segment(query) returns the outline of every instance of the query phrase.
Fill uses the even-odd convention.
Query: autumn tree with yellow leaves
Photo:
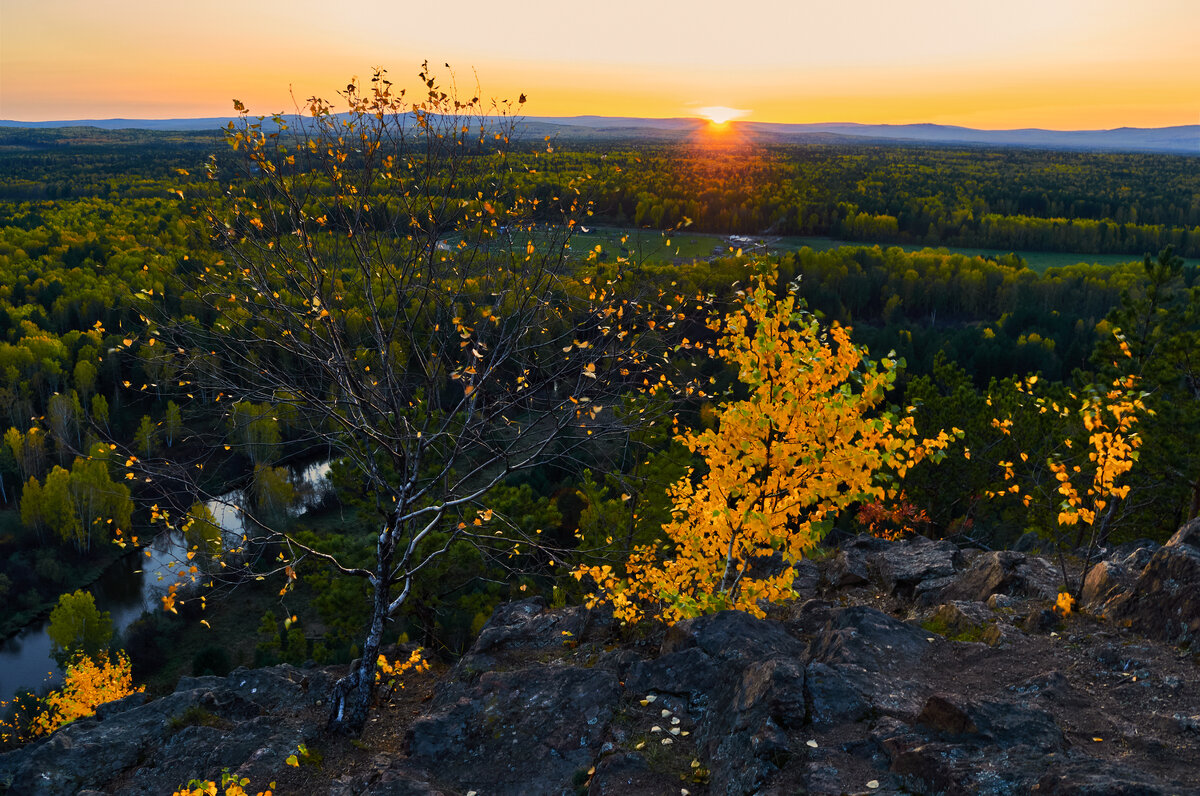
[[[625,564],[624,576],[608,565],[579,567],[576,578],[592,577],[598,588],[588,602],[610,601],[619,620],[632,623],[649,614],[667,622],[726,609],[740,609],[762,617],[762,601],[774,602],[793,595],[794,565],[818,543],[834,516],[855,503],[892,494],[909,467],[929,455],[941,456],[952,437],[944,431],[933,439],[917,440],[912,415],[883,407],[884,396],[896,377],[898,362],[887,358],[874,363],[851,341],[849,329],[836,325],[826,328],[799,306],[793,292],[778,301],[767,277],[759,276],[742,296],[741,306],[726,317],[713,317],[709,328],[721,334],[713,354],[734,366],[748,397],[723,404],[715,428],[683,433],[677,439],[704,463],[669,488],[674,517],[662,528],[667,543],[639,546]],[[778,556],[782,564],[772,573],[769,561]]]
[[[27,742],[46,735],[80,718],[91,715],[102,704],[144,691],[144,686],[133,686],[130,660],[125,654],[119,652],[112,656],[105,654],[95,656],[79,655],[70,662],[66,668],[62,687],[51,692],[28,710],[18,705],[17,715],[8,723],[0,722],[0,740],[5,744]]]
[[[1059,418],[1065,432],[1055,452],[1042,465],[1021,451],[1016,459],[997,461],[1004,483],[986,494],[989,498],[1017,498],[1028,508],[1041,501],[1054,507],[1055,526],[1047,531],[1055,543],[1064,589],[1077,599],[1094,560],[1107,543],[1117,511],[1131,489],[1124,478],[1137,463],[1142,440],[1136,429],[1141,417],[1152,413],[1145,404],[1146,394],[1140,391],[1137,376],[1125,375],[1116,377],[1106,389],[1090,385],[1077,392],[1070,392],[1061,400],[1038,394],[1038,376],[1030,376],[1017,383],[1018,406],[993,420],[993,426],[1007,437],[1020,418],[1020,411]],[[1082,560],[1077,580],[1070,577],[1066,557],[1067,551],[1080,551]],[[1115,331],[1116,346],[1126,359],[1132,354],[1119,329]],[[1052,483],[1040,473],[1053,477]]]

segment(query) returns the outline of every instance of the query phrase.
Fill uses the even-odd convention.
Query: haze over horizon
[[[330,97],[353,76],[366,79],[373,65],[385,65],[397,86],[413,86],[420,61],[450,62],[465,93],[473,93],[477,75],[483,97],[530,97],[522,112],[531,116],[601,115],[658,118],[698,116],[711,106],[742,111],[742,121],[785,123],[944,124],[986,129],[1088,130],[1186,125],[1200,123],[1200,51],[1192,41],[1200,25],[1200,5],[1188,0],[1152,0],[1136,5],[1110,0],[1015,0],[1006,4],[920,0],[902,4],[865,0],[838,8],[779,0],[746,0],[737,7],[616,0],[602,12],[536,0],[501,5],[474,0],[459,3],[451,20],[431,7],[410,9],[370,0],[343,14],[313,0],[236,4],[229,0],[187,6],[122,0],[104,6],[73,0],[48,0],[39,4],[4,4],[0,29],[0,118],[27,121],[124,118],[149,119],[231,116],[231,98],[239,98],[256,114],[291,111],[312,93]]]

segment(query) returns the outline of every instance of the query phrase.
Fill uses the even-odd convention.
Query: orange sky
[[[301,98],[317,93],[330,97],[353,76],[368,76],[373,65],[385,65],[398,85],[409,83],[420,61],[450,62],[469,91],[477,73],[485,96],[530,95],[526,114],[547,116],[585,114],[667,117],[695,115],[706,105],[748,110],[745,120],[783,122],[946,123],[988,128],[1035,127],[1070,129],[1198,124],[1200,114],[1200,0],[842,0],[740,0],[736,2],[617,0],[587,4],[565,0],[458,0],[415,8],[401,0],[362,0],[338,12],[330,2],[247,0],[0,0],[0,118],[24,120],[127,117],[152,118],[230,115],[234,96],[258,113],[292,110],[288,86]]]

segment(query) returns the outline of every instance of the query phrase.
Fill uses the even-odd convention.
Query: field
[[[827,237],[771,236],[738,236],[689,232],[663,233],[646,229],[596,226],[577,236],[572,244],[574,249],[602,247],[601,259],[615,259],[617,255],[630,257],[635,261],[666,262],[688,262],[736,252],[740,248],[745,253],[777,254],[796,251],[806,246],[816,251],[825,251],[845,247],[897,247],[909,253],[931,248],[974,257],[994,258],[1010,252],[975,248],[953,247],[842,240]],[[1017,255],[1022,258],[1030,269],[1040,274],[1049,269],[1084,263],[1111,266],[1137,261],[1138,257],[1122,254],[1085,254],[1050,251],[1017,251]],[[1184,262],[1193,266],[1197,261],[1193,258]]]

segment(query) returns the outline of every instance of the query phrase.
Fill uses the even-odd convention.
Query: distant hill
[[[1125,127],[1108,130],[1059,131],[1028,128],[1009,130],[982,130],[957,126],[928,124],[892,125],[868,125],[849,123],[798,125],[762,125],[746,123],[764,132],[780,135],[813,133],[817,132],[886,140],[1071,149],[1175,152],[1185,154],[1200,155],[1200,125],[1193,125],[1158,128],[1139,128]]]
[[[1200,155],[1200,124],[1149,129],[1125,127],[1108,130],[1059,131],[1030,128],[1007,130],[984,130],[958,126],[930,124],[874,125],[851,123],[789,124],[750,122],[732,122],[734,129],[756,141],[779,143],[873,141],[881,142],[979,145],[1084,150],[1161,152]],[[636,140],[669,141],[704,128],[709,122],[695,118],[657,118],[588,116],[567,117],[526,117],[521,120],[523,132],[529,135],[554,135],[566,140],[632,141]],[[32,122],[0,120],[0,127],[47,129],[69,127],[89,127],[109,130],[216,131],[235,117],[209,117],[190,119],[104,119]]]
[[[10,127],[40,129],[75,127],[90,127],[108,130],[123,130],[128,129],[170,131],[197,131],[214,130],[225,125],[236,117],[209,117],[205,118],[159,119],[127,119],[123,118],[28,122],[24,121],[0,120],[0,127]]]
[[[735,128],[765,141],[788,142],[859,139],[882,141],[1086,150],[1127,151],[1150,151],[1200,155],[1200,125],[1193,125],[1158,128],[1136,128],[1126,127],[1108,130],[1059,131],[1030,128],[1010,130],[983,130],[957,126],[931,124],[871,125],[852,123],[789,124],[749,122],[733,122]],[[645,119],[622,117],[577,116],[573,117],[528,117],[525,124],[559,129],[571,137],[587,137],[588,133],[610,137],[619,134],[628,137],[642,136],[656,139],[693,131],[707,126],[708,122],[694,118]]]

